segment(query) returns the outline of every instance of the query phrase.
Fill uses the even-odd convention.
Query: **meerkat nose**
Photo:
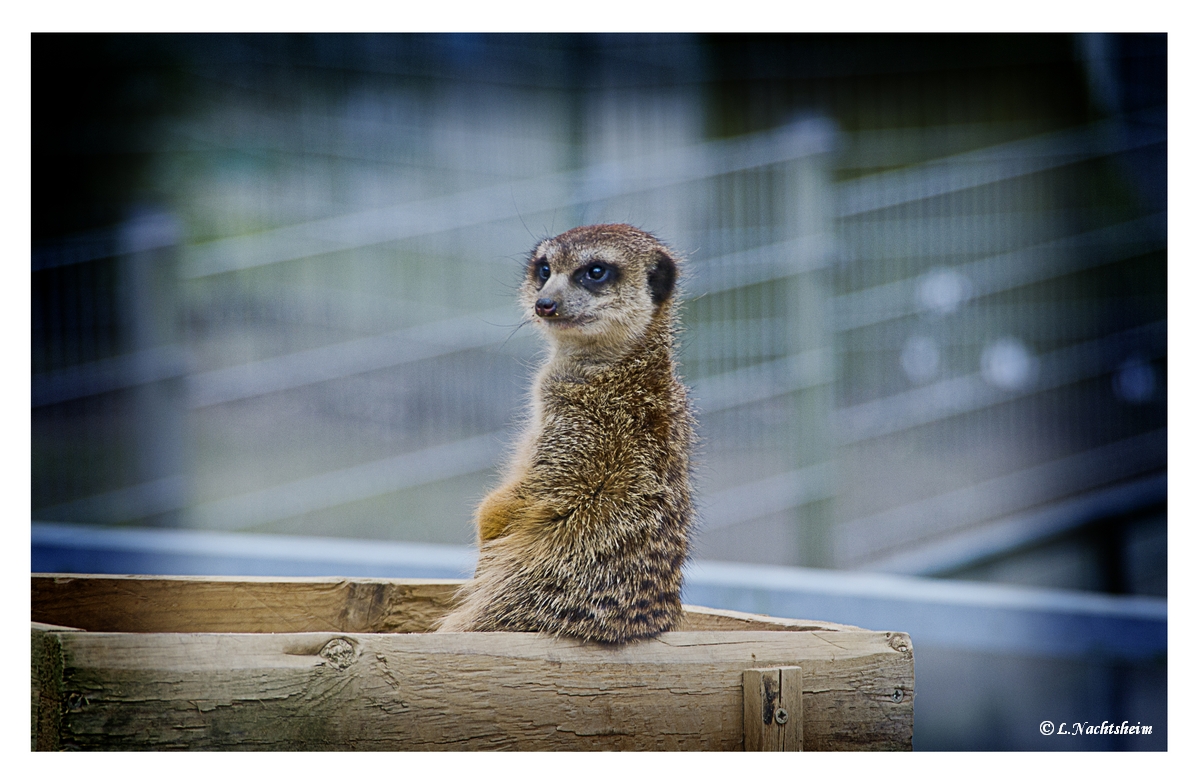
[[[557,302],[552,299],[544,298],[540,298],[535,303],[535,313],[540,317],[553,317],[557,315]]]

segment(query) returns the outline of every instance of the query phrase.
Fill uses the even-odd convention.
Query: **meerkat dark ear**
[[[648,274],[648,284],[653,302],[657,305],[662,303],[670,297],[674,289],[677,275],[676,263],[665,253],[660,251],[655,265]]]

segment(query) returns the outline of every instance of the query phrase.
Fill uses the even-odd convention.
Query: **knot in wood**
[[[346,638],[336,638],[328,642],[320,651],[319,655],[331,666],[338,670],[347,669],[355,660],[355,653],[353,645]]]

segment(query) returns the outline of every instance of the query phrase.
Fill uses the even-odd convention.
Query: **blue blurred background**
[[[691,602],[911,632],[917,657],[915,748],[1069,750],[1166,748],[1166,35],[33,35],[32,54],[32,571],[431,576],[470,574],[471,513],[517,429],[539,345],[513,301],[525,254],[539,238],[582,224],[617,220],[648,228],[687,256],[681,371],[694,391],[703,442],[697,479],[701,511],[686,596]],[[1040,721],[1107,721],[1153,724],[1152,736],[1066,739],[1039,735]]]

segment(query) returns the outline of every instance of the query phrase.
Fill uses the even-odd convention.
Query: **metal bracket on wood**
[[[743,710],[744,750],[749,751],[803,751],[803,713],[802,672],[800,667],[778,667],[774,668],[744,670],[743,676]]]

